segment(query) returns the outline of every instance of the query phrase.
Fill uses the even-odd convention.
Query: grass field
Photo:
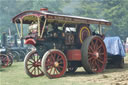
[[[0,85],[85,85],[85,82],[80,82],[79,80],[79,82],[75,80],[73,82],[71,81],[66,79],[67,76],[68,78],[68,79],[72,76],[73,77],[72,75],[69,74],[68,76],[68,74],[63,77],[55,79],[49,79],[45,76],[40,77],[36,78],[32,78],[28,77],[24,71],[24,67],[23,62],[15,62],[11,67],[5,68],[0,69]],[[75,77],[77,76],[75,75],[73,76]],[[89,84],[91,85],[91,83]]]
[[[15,62],[11,67],[3,68],[1,69],[0,67],[0,85],[110,85],[104,82],[108,82],[112,80],[113,78],[114,80],[113,75],[118,74],[118,75],[120,76],[119,77],[123,75],[123,74],[122,73],[123,72],[127,72],[128,74],[128,66],[125,67],[127,68],[123,70],[121,69],[110,69],[106,70],[102,73],[98,74],[93,74],[91,75],[86,73],[83,69],[84,68],[79,68],[75,74],[65,74],[63,77],[55,79],[49,79],[45,76],[40,77],[36,78],[30,78],[29,75],[28,77],[24,71],[24,63],[22,62]],[[126,60],[128,61],[128,57]],[[122,75],[119,75],[120,74],[122,74]],[[115,83],[114,85],[116,85]],[[123,85],[122,83],[121,85]],[[127,83],[126,85],[128,85]],[[116,80],[115,81],[116,83]]]

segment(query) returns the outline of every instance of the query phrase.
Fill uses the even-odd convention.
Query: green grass
[[[82,69],[84,68],[79,68],[75,74],[65,74],[63,77],[54,79],[48,79],[48,77],[44,76],[39,77],[35,78],[31,78],[27,75],[26,74],[24,70],[24,63],[22,62],[14,62],[11,67],[3,68],[0,67],[0,85],[102,85],[106,84],[102,82],[98,82],[98,81],[107,80],[105,79],[107,78],[103,79],[103,74],[108,75],[114,72],[123,72],[124,70],[122,69],[108,69],[103,72],[104,73],[93,75],[88,74]],[[127,52],[125,59],[127,62],[128,60],[128,54]],[[127,70],[128,68],[126,69],[125,70]],[[93,81],[94,80],[95,80],[97,81]],[[125,66],[127,67],[128,67],[128,66]],[[99,80],[96,80],[97,79]]]
[[[87,84],[86,79],[84,80],[84,77],[88,77],[89,75],[85,74],[84,77],[83,77],[83,74],[80,73],[80,74],[74,75],[73,73],[72,75],[69,74],[69,75],[66,75],[60,78],[56,78],[56,79],[48,79],[46,76],[37,77],[37,78],[30,78],[29,76],[26,75],[26,73],[24,72],[24,65],[23,62],[15,62],[15,63],[13,63],[13,65],[11,67],[3,68],[2,69],[0,68],[0,85],[94,85],[94,83],[89,82]],[[101,83],[99,84],[99,83],[95,83],[95,85],[104,85]],[[81,82],[81,79],[79,79],[79,78],[81,78],[82,76],[83,78]],[[79,79],[78,81],[77,79]],[[78,77],[78,78],[77,78]]]

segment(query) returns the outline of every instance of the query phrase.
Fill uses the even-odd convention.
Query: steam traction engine
[[[1,38],[0,51],[0,66],[3,67],[11,66],[13,62],[13,57],[11,53],[9,51],[6,46],[7,42],[6,41],[6,33],[3,33]]]
[[[43,8],[39,11],[26,11],[19,14],[12,19],[13,23],[17,24],[16,25],[17,31],[20,37],[26,39],[25,44],[29,44],[33,45],[37,49],[34,49],[26,55],[25,59],[24,60],[25,70],[28,76],[32,77],[36,77],[41,76],[45,74],[47,77],[52,78],[57,78],[63,76],[66,71],[71,72],[75,72],[77,68],[83,66],[85,70],[89,73],[98,73],[103,71],[105,67],[107,61],[106,48],[103,41],[102,36],[93,35],[90,29],[89,28],[90,24],[99,24],[99,28],[102,25],[106,25],[108,26],[112,24],[109,21],[101,19],[84,18],[84,17],[73,16],[57,14],[49,11]],[[23,36],[23,27],[27,27],[28,25],[28,31],[26,28],[24,29],[29,32],[27,36]],[[20,29],[18,28],[19,26],[17,25],[20,25]]]

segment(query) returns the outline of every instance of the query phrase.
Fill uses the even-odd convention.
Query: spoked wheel
[[[41,67],[41,59],[39,55],[37,54],[36,50],[33,50],[29,52],[25,57],[24,61],[25,71],[28,76],[32,77],[36,77],[43,76],[44,75]]]
[[[9,62],[9,57],[8,56],[4,54],[0,54],[1,65],[3,68],[8,66]]]
[[[95,36],[91,36],[89,37],[83,42],[81,51],[82,53],[82,63],[85,70],[89,73],[98,73],[103,71],[106,65],[107,61],[107,56],[106,49],[105,45],[103,41],[100,37]]]
[[[45,73],[47,77],[52,78],[58,78],[62,76],[62,74],[63,76],[66,71],[67,65],[67,61],[66,56],[63,54],[64,53],[59,50],[55,49],[50,49],[52,50],[47,51],[44,55],[42,59],[42,64],[43,72]]]
[[[9,61],[8,66],[11,66],[13,62],[13,55],[10,53],[7,54],[9,58]]]
[[[74,73],[77,69],[79,67],[68,67],[67,71],[68,69],[67,73]]]

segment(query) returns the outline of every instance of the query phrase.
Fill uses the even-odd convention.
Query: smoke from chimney
[[[73,15],[71,14],[74,14],[75,10],[76,7],[80,5],[80,1],[78,0],[71,0],[69,4],[65,5],[62,10],[63,12],[64,13]]]

